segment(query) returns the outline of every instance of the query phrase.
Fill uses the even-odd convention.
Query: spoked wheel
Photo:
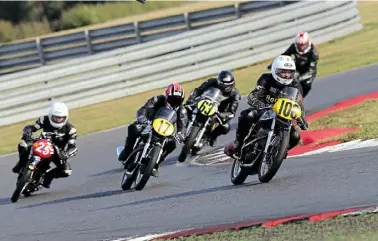
[[[142,190],[145,186],[147,183],[156,164],[161,150],[161,146],[154,146],[150,153],[150,157],[144,165],[138,165],[136,178],[135,181],[135,189],[138,190]]]
[[[239,161],[235,159],[232,166],[231,173],[231,182],[235,185],[239,185],[244,183],[249,174],[246,169],[242,168],[241,165],[240,161]]]
[[[122,179],[121,184],[121,188],[124,190],[129,190],[131,187],[135,179],[139,169],[138,165],[137,167],[136,166],[132,171],[130,175],[130,172],[129,174],[127,169],[125,169]],[[139,152],[135,154],[135,159],[133,159],[138,161],[139,157],[141,154],[141,152]]]
[[[267,183],[275,176],[283,161],[283,159],[286,153],[289,143],[289,136],[290,138],[288,131],[281,131],[277,138],[279,138],[278,147],[274,144],[274,149],[271,154],[265,155],[263,157],[259,167],[258,176],[259,180],[263,183]]]

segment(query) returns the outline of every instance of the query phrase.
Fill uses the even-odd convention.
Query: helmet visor
[[[55,123],[59,124],[65,122],[65,121],[67,117],[57,116],[52,116],[52,121]]]
[[[307,49],[309,48],[309,43],[296,43],[296,45],[297,49],[301,52],[303,52]]]
[[[183,102],[184,98],[182,98],[178,96],[168,96],[167,101],[171,106],[176,107],[180,106]]]
[[[295,70],[280,69],[276,69],[276,75],[283,79],[293,79],[295,74]]]

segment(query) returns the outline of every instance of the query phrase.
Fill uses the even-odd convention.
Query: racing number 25
[[[283,99],[279,109],[279,114],[285,116],[285,117],[289,117],[289,115],[292,119],[296,119],[297,118],[296,111],[293,111],[293,104],[284,100]],[[300,107],[296,104],[294,104],[295,109]]]

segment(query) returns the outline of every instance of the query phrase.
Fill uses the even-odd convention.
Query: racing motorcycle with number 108
[[[267,107],[260,108],[265,111],[259,119],[256,124],[252,126],[244,140],[239,157],[233,156],[234,161],[232,166],[231,175],[231,182],[235,185],[239,185],[243,183],[249,175],[255,175],[257,172],[260,182],[267,183],[273,178],[279,169],[288,150],[290,137],[290,132],[293,127],[293,122],[302,117],[302,110],[299,104],[303,99],[302,95],[298,89],[291,87],[285,87],[279,94],[275,103]]]

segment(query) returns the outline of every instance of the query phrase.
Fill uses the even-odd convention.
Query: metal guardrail
[[[151,41],[210,26],[214,24],[241,18],[256,12],[272,9],[294,3],[293,1],[251,1],[222,7],[175,15],[157,19],[113,26],[104,28],[83,31],[79,32],[55,37],[37,38],[28,42],[0,45],[0,75],[41,66],[59,61],[90,55],[114,49],[142,43]]]
[[[245,66],[271,58],[283,52],[293,40],[293,36],[299,31],[306,29],[312,36],[316,45],[348,34],[363,28],[359,21],[359,16],[355,1],[334,1],[320,2],[306,1],[267,11],[248,17],[228,22],[166,38],[119,49],[58,64],[25,71],[0,77],[0,125],[5,125],[36,117],[45,113],[47,106],[54,100],[65,101],[70,108],[75,108],[106,101],[162,87],[174,81],[183,82],[194,80],[215,74],[222,69],[232,69]]]

